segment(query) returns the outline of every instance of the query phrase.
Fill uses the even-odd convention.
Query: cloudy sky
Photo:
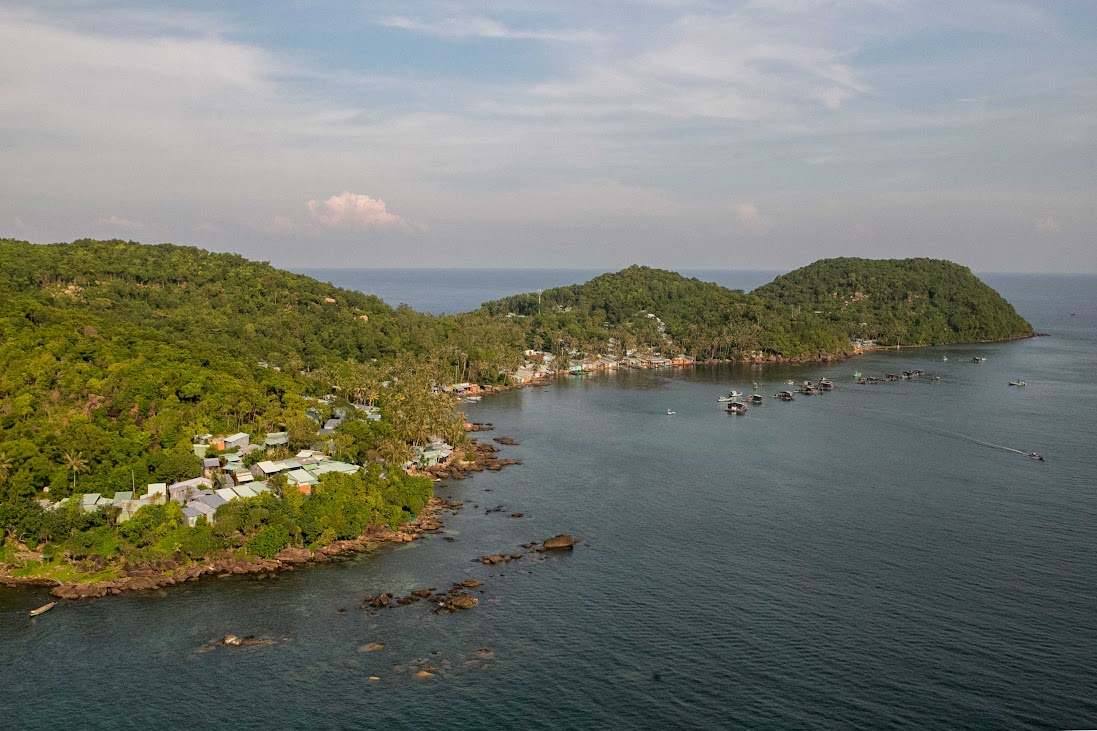
[[[291,266],[490,266],[619,268],[635,262],[670,268],[788,269],[828,256],[945,257],[983,271],[1097,271],[1097,3],[991,0],[695,0],[558,0],[205,3],[50,2],[0,3],[0,235],[45,243],[88,236],[198,245]]]

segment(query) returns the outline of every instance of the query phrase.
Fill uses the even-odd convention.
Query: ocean
[[[162,592],[64,604],[32,621],[25,612],[45,600],[45,591],[0,589],[0,654],[5,660],[0,727],[314,729],[433,725],[444,728],[1073,728],[1097,726],[1097,587],[1097,449],[1097,277],[984,274],[1045,337],[1007,343],[879,351],[837,364],[759,367],[730,365],[564,378],[547,387],[510,391],[466,406],[468,416],[521,443],[499,448],[522,465],[438,485],[437,494],[466,503],[437,536],[265,580],[238,578],[204,580]],[[459,312],[504,294],[582,281],[573,271],[355,272],[325,277],[430,311]],[[355,609],[366,595],[447,586],[466,579],[483,581],[474,610],[437,616],[421,603],[372,613]],[[583,542],[574,552],[532,555],[495,567],[474,559],[563,532]],[[836,381],[836,391],[783,404],[769,397],[787,381],[823,377]],[[724,414],[715,398],[733,388],[750,391],[755,381],[766,402],[739,417]],[[870,375],[915,368],[941,376],[865,387],[853,383],[853,370]],[[771,279],[770,273],[713,273],[706,279],[749,289]],[[272,644],[234,649],[207,644],[229,633],[271,638]]]

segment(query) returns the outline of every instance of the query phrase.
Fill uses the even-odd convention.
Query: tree
[[[62,455],[62,460],[68,468],[72,470],[73,474],[73,491],[75,494],[76,488],[76,477],[78,473],[86,472],[90,471],[86,460],[84,460],[80,452],[67,452]]]

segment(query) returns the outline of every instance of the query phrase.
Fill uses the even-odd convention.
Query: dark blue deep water
[[[832,365],[757,369],[730,366],[564,379],[549,387],[509,392],[466,407],[471,416],[522,442],[502,451],[524,464],[438,487],[438,494],[467,502],[439,535],[337,564],[303,569],[273,580],[208,579],[156,595],[130,595],[62,605],[32,622],[25,611],[43,601],[45,592],[0,590],[0,727],[18,729],[97,728],[572,728],[1091,728],[1097,726],[1097,450],[1097,278],[1001,275],[987,277],[1046,337],[1012,343],[887,351]],[[462,614],[434,616],[421,604],[369,614],[353,609],[366,594],[444,586],[468,577],[483,580],[480,606]],[[714,399],[732,387],[772,394],[787,380],[827,375],[840,385],[834,393],[782,403],[771,400],[742,417],[725,416]],[[470,559],[566,531],[589,543],[573,552],[488,567]],[[443,288],[436,273],[421,273],[418,283],[396,299],[447,312],[469,308],[463,298],[452,307],[422,304]],[[850,373],[877,374],[918,367],[943,378],[857,387]],[[228,632],[275,638],[270,646],[200,650]],[[505,273],[492,272],[478,301],[498,296]],[[505,292],[568,283],[546,275],[542,284],[506,288]],[[432,679],[412,677],[425,664],[439,669]],[[1012,450],[1039,451],[1048,461],[1035,462]]]

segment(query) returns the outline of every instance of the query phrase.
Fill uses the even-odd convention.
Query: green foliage
[[[247,544],[247,550],[253,554],[271,560],[277,553],[290,544],[291,539],[288,531],[284,525],[273,524],[263,527]]]
[[[843,329],[815,317],[789,318],[787,311],[775,309],[772,304],[755,296],[648,267],[633,266],[619,272],[602,275],[584,284],[547,290],[540,294],[519,295],[484,304],[479,314],[498,318],[514,316],[526,328],[528,347],[566,354],[573,350],[588,354],[612,352],[623,356],[627,350],[685,353],[700,358],[742,358],[756,355],[813,356],[822,351],[838,354],[849,349]]]
[[[946,261],[929,259],[881,260],[838,258],[823,260],[779,277],[753,293],[791,311],[822,311],[821,318],[841,326],[851,339],[876,339],[881,345],[896,344],[914,345],[1001,340],[1027,335],[1033,329],[998,293],[979,280],[968,268]]]

